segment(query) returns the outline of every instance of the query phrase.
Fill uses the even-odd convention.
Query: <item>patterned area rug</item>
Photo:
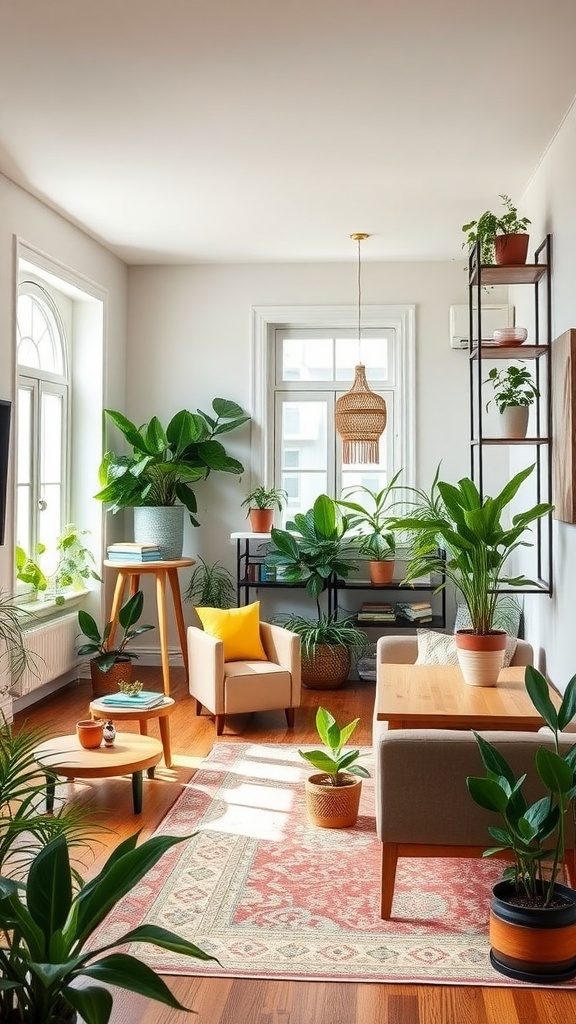
[[[386,923],[379,918],[380,847],[375,836],[373,780],[364,781],[359,821],[354,829],[330,830],[307,825],[304,802],[304,780],[309,772],[294,746],[217,743],[157,831],[178,836],[197,831],[195,838],[165,856],[137,888],[124,898],[103,926],[106,940],[144,921],[172,929],[220,959],[221,969],[141,944],[131,950],[160,973],[171,974],[259,978],[503,986],[519,985],[492,970],[488,957],[488,907],[491,888],[502,868],[490,860],[408,859],[400,860],[392,919]],[[363,762],[370,768],[370,754]]]

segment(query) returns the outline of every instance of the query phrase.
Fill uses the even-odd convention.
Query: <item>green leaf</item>
[[[542,717],[551,730],[556,733],[559,727],[558,715],[550,697],[548,684],[544,676],[534,666],[527,666],[525,670],[525,687],[535,708]]]
[[[562,732],[576,715],[576,674],[570,680],[565,690],[560,708],[558,711],[558,727]]]
[[[473,734],[477,743],[482,760],[487,771],[496,776],[503,776],[509,783],[513,788],[516,780],[513,772],[506,760],[496,747],[488,741],[480,734],[473,730]]]
[[[109,990],[98,986],[91,985],[80,988],[69,986],[63,987],[62,992],[63,996],[87,1024],[108,1024],[113,1009],[113,997]]]
[[[117,953],[104,957],[95,963],[83,968],[82,974],[110,985],[114,985],[163,1003],[175,1009],[186,1010],[187,1008],[177,1000],[163,980],[148,966],[128,954]]]
[[[42,931],[47,943],[55,931],[62,928],[66,920],[72,901],[72,880],[67,843],[63,836],[58,836],[41,849],[31,864],[26,885],[26,903],[32,918]]]
[[[136,623],[140,617],[142,613],[144,601],[144,596],[142,591],[138,590],[121,608],[118,615],[118,619],[121,626],[126,630]]]
[[[489,778],[468,777],[466,780],[469,792],[475,802],[485,809],[500,813],[504,813],[508,804],[509,796],[502,787],[496,780]]]
[[[214,398],[212,402],[212,407],[218,418],[228,419],[233,418],[243,417],[244,413],[242,407],[233,401],[220,398]]]
[[[567,793],[574,784],[574,774],[572,768],[564,759],[555,752],[541,746],[536,753],[536,767],[539,775],[545,786],[553,793],[559,795]]]
[[[317,771],[331,775],[336,774],[339,767],[338,762],[323,751],[317,750],[308,752],[299,750],[299,754],[314,767]]]

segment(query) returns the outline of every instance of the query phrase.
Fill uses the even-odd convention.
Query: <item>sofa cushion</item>
[[[266,661],[267,657],[260,636],[260,601],[239,608],[225,609],[206,607],[199,607],[195,609],[202,623],[205,632],[224,643],[224,661]]]
[[[440,664],[449,665],[458,665],[458,658],[455,638],[453,634],[445,634],[430,630],[417,630],[418,650],[418,656],[415,664],[426,665]],[[516,649],[517,641],[515,637],[507,636],[506,647],[503,666],[508,667]]]

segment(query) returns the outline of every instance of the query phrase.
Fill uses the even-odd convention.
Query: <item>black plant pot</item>
[[[555,885],[555,893],[565,901],[561,906],[545,908],[516,905],[508,901],[515,893],[515,886],[510,882],[499,882],[494,886],[490,910],[490,957],[492,965],[498,972],[515,979],[530,982],[552,984],[571,979],[576,976],[576,891],[562,884]]]

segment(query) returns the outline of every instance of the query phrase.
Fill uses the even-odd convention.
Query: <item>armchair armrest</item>
[[[301,640],[298,635],[280,626],[260,621],[260,628],[261,640],[269,661],[279,665],[292,675],[292,696],[299,704],[301,689]]]
[[[189,626],[187,632],[188,657],[189,661],[189,693],[215,714],[224,714],[224,643],[220,640],[216,639],[197,627]]]

